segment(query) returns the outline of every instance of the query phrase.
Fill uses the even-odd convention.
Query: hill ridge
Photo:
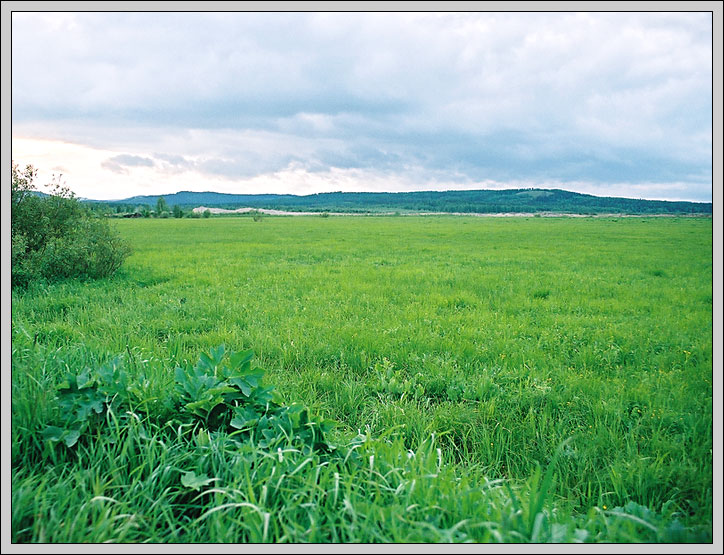
[[[101,203],[118,206],[123,204],[131,210],[136,206],[154,206],[159,197],[163,197],[169,207],[177,205],[183,208],[192,208],[200,206],[231,209],[246,207],[290,211],[371,212],[407,210],[412,211],[470,213],[525,212],[602,213],[623,213],[644,214],[663,213],[712,214],[712,202],[650,200],[620,197],[602,197],[560,189],[526,188],[521,189],[487,190],[483,189],[465,190],[390,192],[332,192],[303,195],[283,194],[236,194],[232,193],[180,191],[176,193],[157,195],[141,195],[119,200],[104,201],[88,199],[84,202]]]

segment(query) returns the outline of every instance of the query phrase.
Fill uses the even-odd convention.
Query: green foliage
[[[180,206],[178,205],[174,205],[173,208],[173,216],[176,218],[182,218],[184,214],[184,213]]]
[[[451,218],[299,218],[270,218],[260,227],[247,218],[202,220],[120,220],[117,227],[135,249],[118,279],[86,283],[69,281],[12,293],[12,538],[22,542],[459,542],[712,542],[712,222],[706,218],[535,219]],[[128,381],[138,388],[129,401],[97,413],[90,407],[89,425],[70,449],[63,438],[47,443],[39,432],[52,425],[65,430],[55,393],[67,372],[99,367],[114,353],[123,352]],[[256,415],[245,411],[250,392],[270,385],[290,403],[340,422],[323,436],[335,448],[330,454],[292,436],[298,411],[292,408],[289,421],[257,427]],[[236,367],[215,345],[254,345],[259,360],[229,375],[222,369]],[[178,366],[196,381],[198,397],[181,403],[174,370]],[[248,379],[256,362],[266,370],[259,383]],[[235,390],[206,396],[220,382]],[[262,448],[266,428],[276,433]],[[185,404],[202,401],[194,413]]]
[[[208,389],[219,389],[220,378],[238,385],[219,394],[248,401],[233,406],[234,419],[244,418],[238,429],[262,431],[241,438],[237,432],[198,426],[208,420],[162,423],[152,411],[139,418],[137,405],[147,405],[147,390],[134,386],[119,357],[95,369],[67,375],[58,388],[59,409],[67,418],[64,426],[47,426],[41,434],[46,441],[66,444],[65,454],[75,453],[88,469],[39,482],[19,471],[13,474],[13,540],[64,542],[74,541],[235,542],[460,542],[571,543],[594,542],[709,542],[707,531],[684,525],[675,509],[661,513],[634,502],[608,510],[594,507],[585,515],[572,515],[556,509],[557,500],[551,495],[560,460],[566,451],[566,443],[559,445],[544,474],[539,464],[531,477],[520,487],[505,480],[488,480],[475,465],[462,474],[457,466],[446,461],[433,433],[410,450],[394,431],[376,439],[367,433],[348,438],[335,457],[328,457],[329,445],[320,448],[306,409],[299,405],[263,407],[253,401],[261,379],[260,370],[251,366],[251,350],[227,354],[222,345],[201,355],[191,374],[177,375],[176,391],[183,406],[207,399]],[[71,511],[93,522],[93,527],[76,526]],[[61,463],[64,454],[45,451],[45,459]],[[143,514],[135,526],[125,526],[125,518]],[[264,412],[259,418],[241,414],[251,410]],[[184,413],[195,418],[200,414],[193,408]],[[266,405],[274,405],[271,395],[264,394]],[[133,482],[121,488],[124,479]],[[88,515],[88,505],[97,507]]]
[[[44,438],[52,442],[64,441],[67,447],[72,447],[85,432],[93,430],[102,421],[102,417],[108,410],[131,409],[133,405],[134,394],[138,387],[129,383],[128,374],[123,370],[121,360],[116,358],[93,371],[87,368],[78,374],[68,373],[58,388],[58,404],[61,415],[58,425],[52,425],[45,428],[42,433]]]
[[[281,405],[281,398],[274,388],[261,386],[264,370],[251,367],[252,351],[231,352],[227,355],[223,345],[200,355],[197,365],[175,368],[175,398],[170,403],[181,410],[178,417],[182,424],[198,422],[208,430],[230,432],[236,430],[234,436],[237,440],[248,441],[265,448],[275,447],[280,444],[297,446],[306,452],[319,451],[330,452],[335,448],[325,441],[325,435],[336,425],[332,420],[311,420],[307,408],[295,403],[289,406]],[[78,374],[68,373],[58,388],[58,400],[61,416],[60,424],[45,427],[43,438],[52,442],[64,441],[67,447],[72,447],[85,432],[94,430],[108,410],[115,413],[134,410],[142,397],[142,390],[131,383],[119,357],[93,371],[87,368]]]
[[[130,252],[126,243],[112,230],[107,222],[94,215],[88,208],[79,203],[69,190],[56,181],[51,195],[39,195],[33,183],[37,172],[29,165],[23,172],[13,163],[12,172],[11,199],[12,238],[11,251],[12,285],[25,287],[32,282],[40,280],[51,281],[76,277],[96,279],[109,276],[116,272]]]
[[[162,217],[162,213],[168,212],[168,206],[163,196],[159,196],[157,200],[156,205],[156,215],[160,217]]]
[[[203,213],[203,218],[210,218],[211,214],[211,211],[207,209]]]
[[[197,477],[194,471],[188,471],[183,474],[181,480],[182,485],[193,490],[198,491],[202,488],[212,483],[218,479],[216,478],[208,478],[208,475],[203,474]]]
[[[223,345],[210,350],[210,354],[202,353],[196,366],[175,369],[176,390],[179,395],[179,403],[184,411],[195,416],[209,429],[239,430],[234,436],[253,442],[262,447],[272,447],[281,442],[295,445],[307,451],[315,450],[330,451],[334,448],[325,441],[325,434],[331,430],[335,423],[330,420],[310,421],[308,409],[298,404],[283,407],[280,397],[273,387],[265,387],[261,385],[264,372],[261,368],[251,366],[253,351],[230,352],[227,356]]]

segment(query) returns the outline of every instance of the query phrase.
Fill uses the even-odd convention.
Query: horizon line
[[[698,204],[713,204],[713,199],[709,201],[693,200],[681,200],[649,199],[641,197],[610,196],[579,192],[567,189],[555,188],[533,187],[514,188],[500,189],[428,189],[405,191],[330,191],[305,194],[283,193],[228,193],[209,190],[203,191],[181,190],[170,193],[134,195],[130,197],[114,199],[95,199],[87,197],[79,197],[80,200],[96,202],[124,202],[135,198],[162,197],[185,193],[196,194],[213,194],[227,196],[261,196],[296,197],[300,198],[320,195],[339,194],[388,194],[392,195],[403,194],[426,193],[471,192],[495,192],[518,191],[560,191],[577,195],[604,199],[608,198],[645,201],[650,202],[682,202]]]

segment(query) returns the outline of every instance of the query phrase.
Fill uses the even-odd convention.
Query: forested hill
[[[193,208],[199,206],[226,208],[231,209],[245,207],[300,211],[321,211],[362,212],[407,211],[494,213],[505,212],[553,212],[590,214],[613,213],[638,214],[712,214],[712,203],[661,201],[611,197],[600,197],[555,189],[513,189],[509,190],[484,190],[359,193],[344,192],[324,193],[303,196],[266,194],[253,195],[185,191],[162,196],[169,207]],[[160,195],[138,196],[116,201],[86,201],[100,202],[129,211],[145,206],[150,207],[155,206]]]

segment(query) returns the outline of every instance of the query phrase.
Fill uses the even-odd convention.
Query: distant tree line
[[[712,214],[712,203],[661,201],[612,197],[599,197],[555,189],[513,189],[515,190],[426,191],[399,193],[323,193],[303,196],[287,195],[238,195],[215,193],[180,192],[163,197],[153,196],[135,197],[119,202],[104,203],[117,214],[136,212],[148,217],[154,216],[163,217],[164,212],[168,212],[167,203],[174,204],[172,216],[183,217],[189,209],[199,205],[231,209],[242,207],[274,209],[292,211],[332,211],[353,213],[391,211],[409,211],[473,213],[524,212],[528,213],[551,212],[592,214],[613,213],[636,214]],[[163,206],[158,205],[163,199]]]
[[[130,203],[122,201],[85,201],[85,203],[93,213],[109,217],[122,217],[126,218],[130,217],[149,218],[157,217],[160,218],[167,218],[171,217],[178,218],[188,217],[193,218],[197,218],[201,216],[194,213],[186,207],[175,204],[170,209],[164,197],[160,195],[157,199],[154,207],[147,204]]]

